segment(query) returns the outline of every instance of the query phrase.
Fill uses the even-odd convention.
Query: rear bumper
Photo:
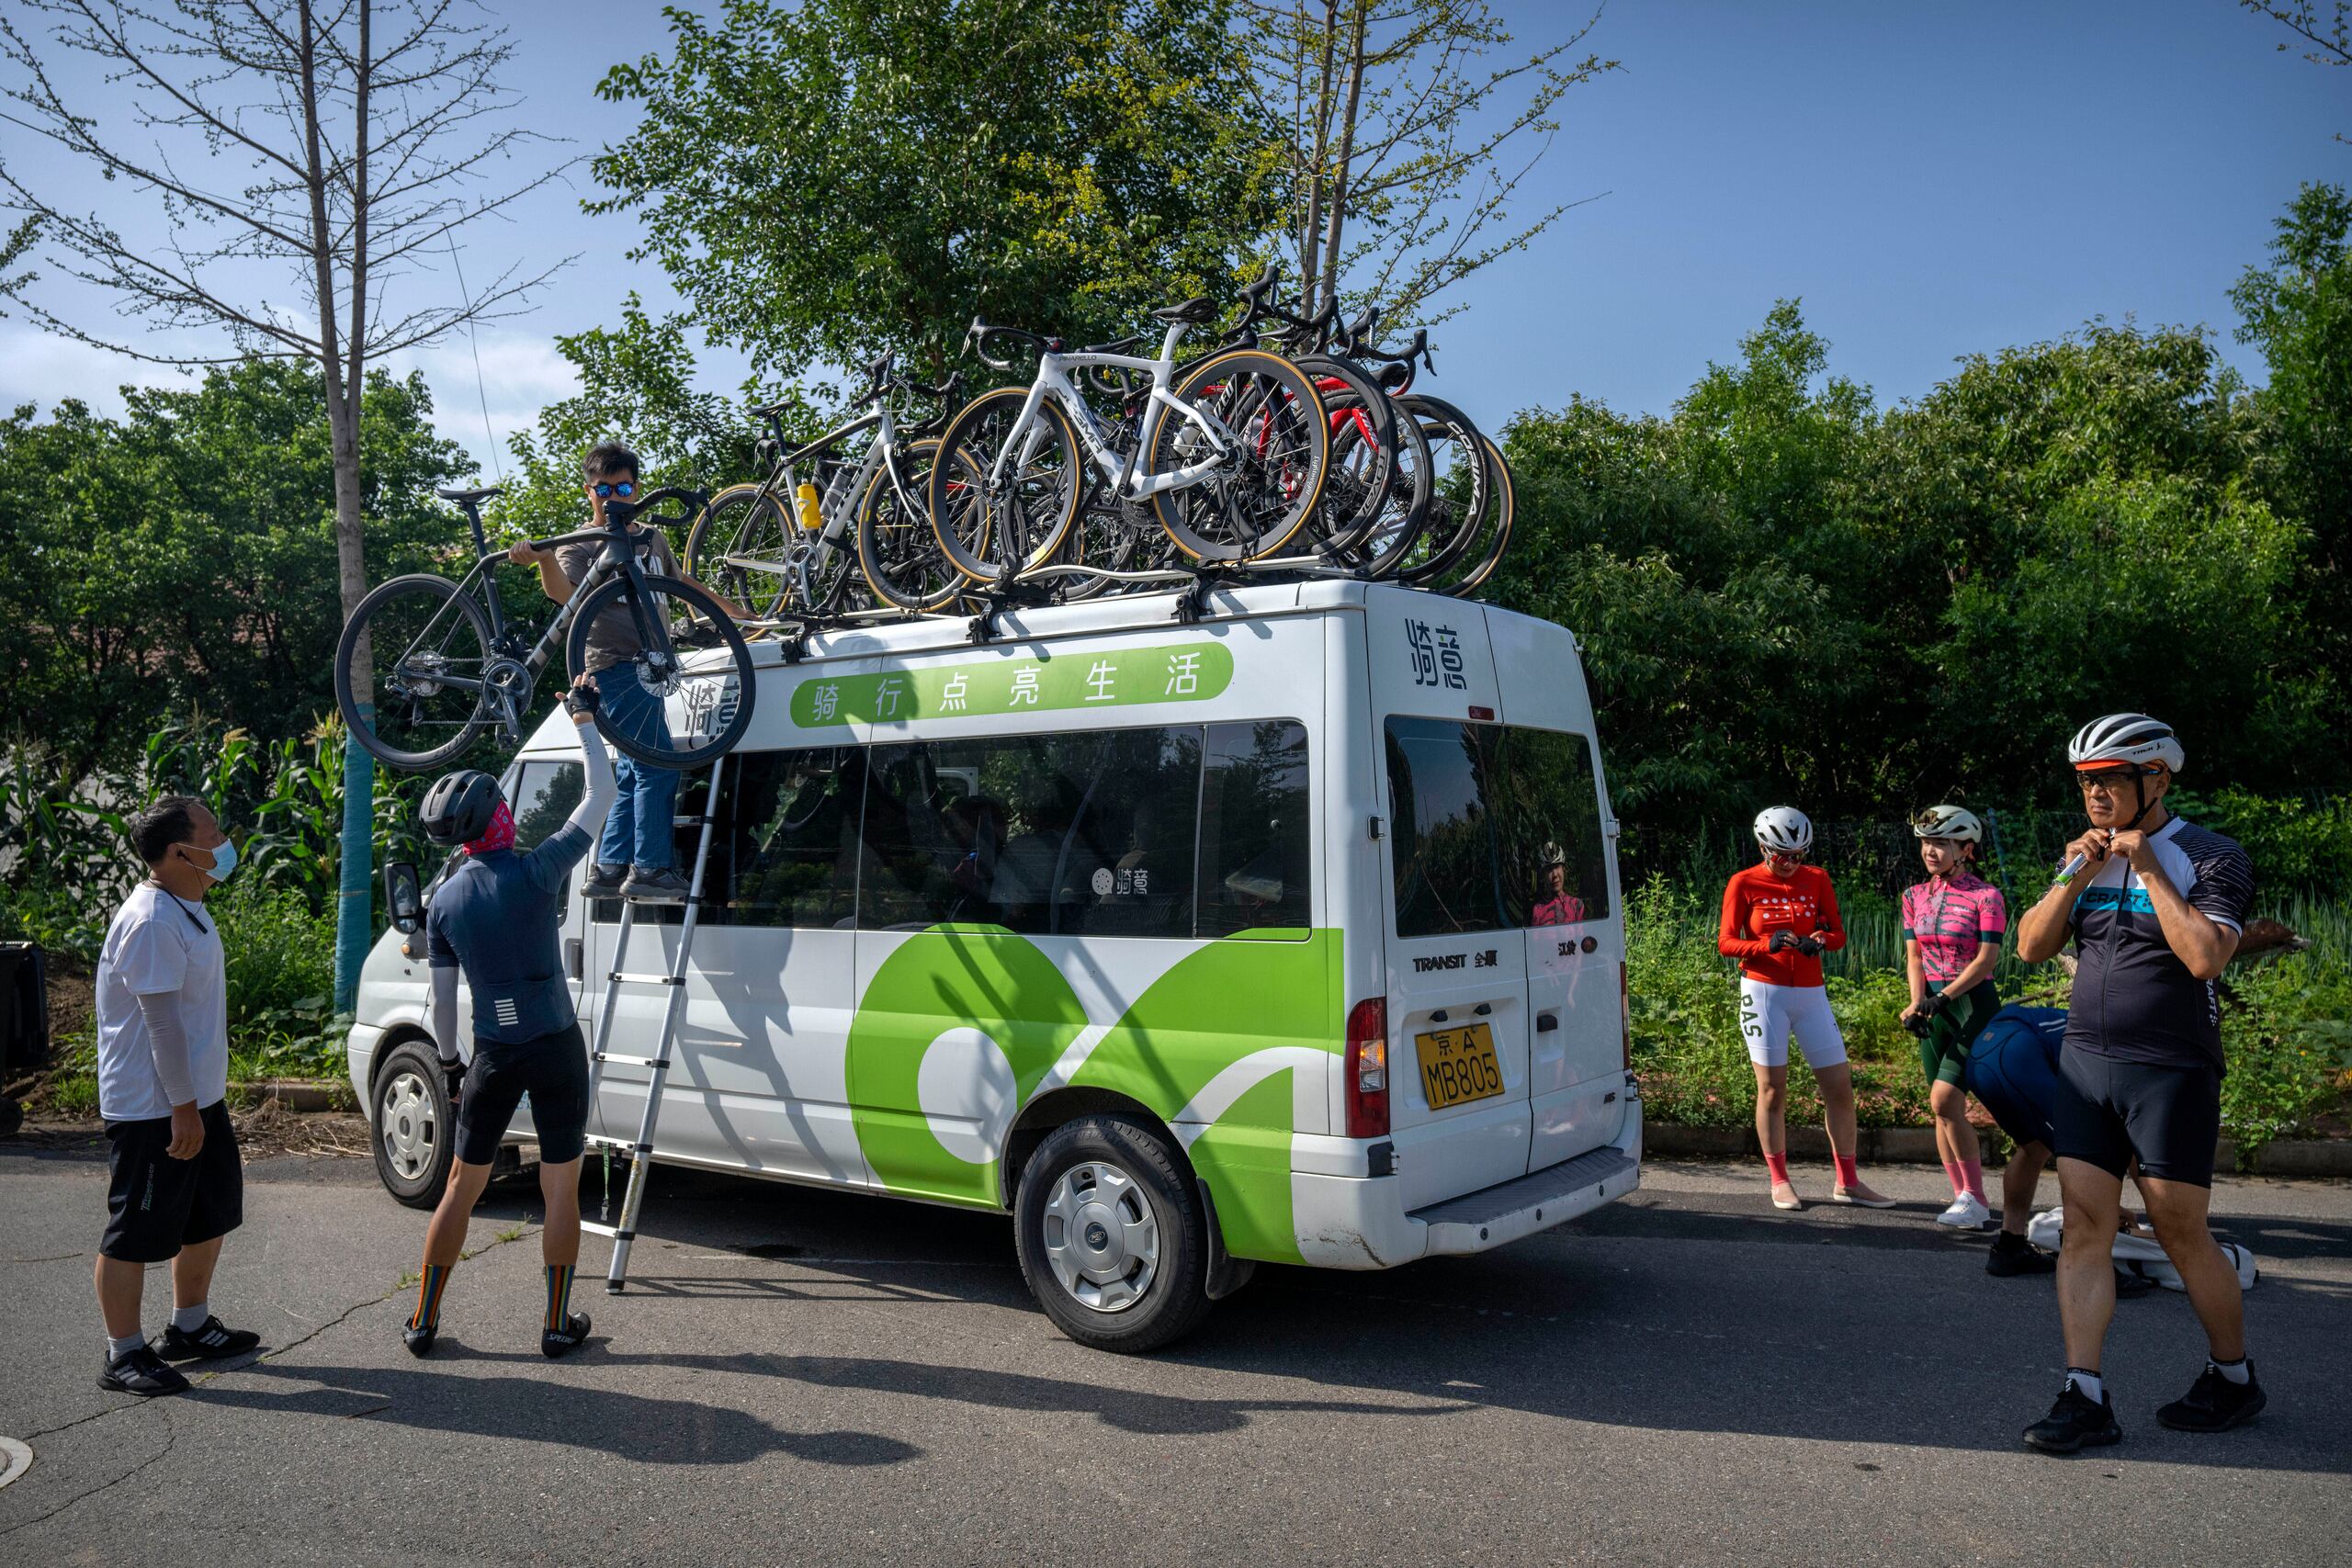
[[[1631,1098],[1616,1140],[1577,1156],[1499,1184],[1408,1213],[1401,1208],[1397,1178],[1293,1173],[1294,1217],[1303,1259],[1312,1266],[1376,1270],[1427,1256],[1481,1252],[1566,1222],[1633,1191],[1639,1185],[1643,1127],[1641,1101]]]

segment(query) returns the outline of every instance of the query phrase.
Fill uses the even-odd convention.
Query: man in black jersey
[[[2171,815],[2163,801],[2185,755],[2171,728],[2141,714],[2117,714],[2092,722],[2069,745],[2090,829],[2072,843],[2055,883],[2018,922],[2019,957],[2033,963],[2052,958],[2071,935],[2079,954],[2058,1073],[2067,1088],[2053,1114],[2053,1145],[2067,1224],[2056,1278],[2069,1371],[2052,1412],[2023,1433],[2029,1446],[2061,1453],[2121,1438],[2099,1368],[2116,1287],[2109,1255],[2126,1167],[2136,1155],[2151,1222],[2209,1337],[2209,1362],[2188,1394],[2156,1412],[2163,1425],[2189,1431],[2220,1431],[2250,1420],[2267,1402],[2245,1353],[2242,1287],[2207,1227],[2223,1065],[2215,981],[2234,952],[2253,898],[2252,863],[2236,842]]]

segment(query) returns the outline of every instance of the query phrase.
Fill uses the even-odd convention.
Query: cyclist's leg
[[[625,753],[617,752],[613,759],[616,795],[600,834],[595,858],[599,864],[627,866],[632,860],[636,840],[637,784],[641,767]],[[631,697],[642,697],[630,666],[609,666],[594,673],[601,705],[624,713]]]
[[[1777,1002],[1781,987],[1744,977],[1741,982],[1740,1027],[1757,1082],[1756,1127],[1759,1145],[1772,1184],[1774,1203],[1791,1207],[1797,1201],[1786,1164],[1785,1098],[1788,1071],[1788,1028]]]
[[[1928,1079],[1939,1155],[1955,1198],[1972,1197],[1981,1203],[1986,1201],[1983,1185],[1980,1144],[1967,1118],[1966,1064],[1973,1032],[1963,1021],[1973,1017],[1981,986],[1964,996],[1951,999],[1930,1021],[1928,1031],[1920,1043],[1922,1066]]]
[[[2037,1141],[2019,1144],[2014,1148],[2003,1173],[2003,1206],[2000,1217],[2001,1230],[2011,1235],[2024,1236],[2041,1176],[2050,1160],[2049,1146]]]
[[[2219,1077],[2212,1069],[2120,1063],[2128,1074],[2121,1111],[2139,1161],[2137,1185],[2147,1204],[2149,1222],[2177,1270],[2208,1336],[2211,1356],[2216,1362],[2234,1362],[2244,1356],[2243,1292],[2235,1272],[2210,1234],[2208,1216],[2214,1147],[2220,1132]]]
[[[2111,1100],[2110,1063],[2068,1047],[2060,1053],[2059,1077],[2064,1089],[2052,1101],[2053,1145],[2064,1217],[2056,1281],[2068,1367],[2100,1372],[2104,1341],[2114,1307],[2116,1284],[2112,1250],[2119,1220],[2123,1176],[2132,1156],[2127,1129]]]

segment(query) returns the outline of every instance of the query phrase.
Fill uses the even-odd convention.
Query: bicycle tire
[[[785,559],[794,540],[793,521],[763,484],[744,483],[727,487],[715,494],[695,519],[689,531],[684,557],[685,572],[769,618],[778,613],[790,591],[790,577],[781,572],[772,574],[729,564],[727,557]],[[761,549],[773,535],[772,547]]]
[[[1463,557],[1481,531],[1490,499],[1485,438],[1469,418],[1452,404],[1425,394],[1409,393],[1396,399],[1399,409],[1419,419],[1432,446],[1431,497],[1420,536],[1415,543],[1409,558],[1400,564],[1394,577],[1400,582],[1424,587],[1442,578]],[[1441,441],[1451,445],[1462,465],[1452,477],[1439,471],[1449,465],[1437,447]],[[1475,453],[1476,462],[1462,460]]]
[[[1317,393],[1324,402],[1331,435],[1323,498],[1307,526],[1317,536],[1317,552],[1336,561],[1360,547],[1379,522],[1396,463],[1396,412],[1388,398],[1357,366],[1333,355],[1303,355],[1294,363],[1318,381]],[[1318,384],[1323,378],[1340,382],[1340,389],[1328,389]],[[1359,413],[1368,432],[1349,416]],[[1341,462],[1344,456],[1356,459],[1352,464]]]
[[[1433,483],[1431,451],[1418,417],[1399,417],[1396,423],[1396,472],[1391,479],[1387,496],[1371,528],[1341,559],[1365,580],[1379,581],[1392,577],[1407,560],[1428,515]]]
[[[886,464],[873,474],[858,507],[855,541],[858,566],[876,602],[916,613],[933,613],[949,604],[968,584],[964,573],[940,551],[927,514],[885,521],[884,507],[895,514],[905,504]],[[934,438],[910,443],[905,449],[910,478],[906,490],[913,497],[926,496],[941,444]],[[944,570],[925,570],[933,562]]]
[[[472,743],[492,720],[486,692],[477,689],[469,716],[459,721],[456,734],[444,743],[421,751],[395,744],[379,732],[384,688],[394,683],[409,650],[394,656],[396,669],[381,680],[370,669],[371,711],[363,715],[356,694],[353,666],[363,632],[390,619],[387,607],[405,599],[433,597],[452,607],[477,643],[484,666],[490,658],[491,632],[487,617],[476,601],[456,582],[433,573],[414,573],[390,579],[368,593],[347,619],[339,638],[334,669],[334,682],[338,708],[349,733],[372,757],[398,770],[423,771],[445,764]],[[420,702],[443,694],[439,689],[427,691],[431,674],[419,670],[413,689],[406,694]],[[435,650],[433,657],[448,665],[463,663]]]
[[[1174,569],[1182,555],[1154,514],[1145,512],[1138,522],[1136,513],[1099,496],[1081,509],[1063,551],[1068,563],[1121,571],[1138,571]],[[1082,602],[1112,593],[1151,590],[1152,585],[1134,584],[1102,576],[1071,576],[1057,580],[1057,593],[1064,602]]]
[[[1293,362],[1261,349],[1232,349],[1210,355],[1191,367],[1172,389],[1179,400],[1193,403],[1215,389],[1231,405],[1216,417],[1238,434],[1254,421],[1282,424],[1298,449],[1270,463],[1262,455],[1243,454],[1230,475],[1216,475],[1181,490],[1159,491],[1151,499],[1162,525],[1181,550],[1196,560],[1245,561],[1278,554],[1306,523],[1319,504],[1329,468],[1329,434],[1328,416],[1312,379]],[[1238,482],[1270,476],[1283,510],[1270,525],[1238,515],[1230,504]],[[1171,449],[1193,427],[1172,417],[1160,421],[1143,457],[1144,470],[1154,474],[1184,466],[1185,453]],[[1213,537],[1198,525],[1216,519],[1212,508],[1219,511],[1234,539]]]
[[[1014,474],[1010,488],[1034,487],[1032,499],[1017,519],[1001,511],[988,492],[985,479],[1002,443],[984,440],[980,426],[994,417],[1016,418],[1030,389],[1009,386],[980,394],[960,409],[942,432],[926,498],[932,527],[943,553],[972,584],[994,584],[1052,558],[1068,535],[1088,479],[1067,413],[1051,399],[1040,401],[1036,413],[1048,422],[1048,440],[1032,460],[1046,459],[1033,480]],[[1020,559],[990,559],[992,541],[1012,540],[1006,550],[1022,550]],[[1061,466],[1057,473],[1052,468],[1057,454]]]
[[[662,699],[665,729],[673,704],[683,704],[707,738],[699,744],[681,746],[674,739],[656,746],[636,733],[625,732],[612,715],[611,704],[599,704],[596,728],[622,753],[649,766],[682,771],[701,766],[732,750],[749,728],[756,694],[756,678],[749,648],[739,627],[714,597],[692,582],[662,575],[646,575],[641,585],[652,599],[675,598],[689,607],[686,637],[672,630],[673,652],[687,656],[713,645],[725,648],[729,668],[662,671],[642,649],[628,662],[637,667],[639,682]],[[613,576],[598,585],[582,603],[571,621],[567,640],[568,667],[575,672],[585,670],[589,632],[600,615],[617,609],[626,615],[625,598],[633,589],[627,576]],[[673,626],[671,612],[655,609],[664,626]]]
[[[1501,450],[1491,438],[1482,437],[1489,457],[1489,482],[1494,500],[1490,511],[1496,514],[1491,539],[1475,564],[1460,580],[1439,590],[1449,596],[1466,597],[1483,586],[1498,565],[1509,544],[1515,520],[1515,485]]]

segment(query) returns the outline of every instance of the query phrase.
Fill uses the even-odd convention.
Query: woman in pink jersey
[[[1939,805],[1920,814],[1913,825],[1928,880],[1905,889],[1901,906],[1911,1001],[1902,1021],[1920,1040],[1921,1059],[1929,1085],[1939,1150],[1955,1197],[1937,1223],[1961,1229],[1977,1230],[1992,1218],[1984,1186],[1978,1138],[1966,1115],[1966,1067],[1971,1047],[2001,1004],[1992,978],[2006,929],[2005,903],[1999,891],[1971,869],[1984,832],[1979,818],[1962,807]]]

